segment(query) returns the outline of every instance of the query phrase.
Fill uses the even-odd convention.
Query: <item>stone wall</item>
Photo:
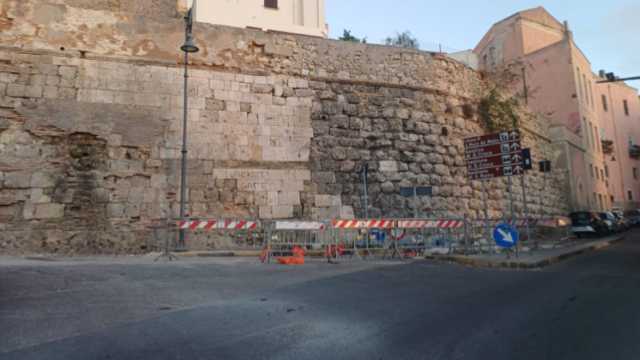
[[[328,219],[363,215],[359,170],[366,161],[370,167],[370,213],[376,216],[409,216],[413,205],[397,195],[400,185],[434,185],[434,197],[418,204],[423,213],[475,217],[482,211],[480,184],[466,181],[461,139],[483,133],[476,114],[476,104],[485,85],[477,73],[449,59],[424,52],[198,24],[195,29],[201,50],[191,63],[189,85],[189,124],[188,213],[195,217]],[[9,0],[0,4],[0,244],[0,252],[145,252],[152,248],[149,224],[178,215],[183,78],[178,48],[182,38],[180,17],[172,0],[108,1],[72,0],[28,1]],[[538,173],[526,177],[535,214],[562,213],[565,208],[559,175],[548,178],[546,189]],[[533,148],[536,159],[554,158],[543,121],[524,115],[525,143]],[[489,187],[491,215],[499,216],[506,207],[505,181],[493,180]],[[194,238],[190,246],[215,247],[232,246],[224,241]],[[138,16],[145,5],[153,11],[146,17]]]

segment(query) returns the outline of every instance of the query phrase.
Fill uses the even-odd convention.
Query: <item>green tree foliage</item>
[[[419,41],[412,35],[410,31],[405,31],[401,33],[397,33],[392,37],[387,37],[385,40],[385,44],[391,46],[407,48],[412,49],[419,49]]]
[[[518,101],[515,97],[505,98],[495,87],[484,97],[481,100],[478,108],[479,114],[487,130],[492,131],[499,131],[507,129],[516,128],[519,126],[519,119],[517,111],[518,105]]]
[[[343,30],[343,34],[339,39],[339,40],[351,42],[362,43],[367,43],[367,41],[366,37],[362,39],[359,38],[353,35],[352,34],[350,30],[345,29]]]

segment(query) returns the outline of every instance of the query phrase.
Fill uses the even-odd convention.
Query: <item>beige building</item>
[[[614,128],[627,129],[636,128],[640,112],[637,91],[623,84],[601,85],[596,82],[601,79],[592,70],[589,60],[576,44],[567,23],[561,23],[541,7],[517,13],[495,24],[475,48],[481,70],[495,72],[509,68],[515,77],[514,90],[522,95],[527,94],[525,100],[531,109],[550,119],[552,139],[560,155],[554,161],[554,166],[565,171],[568,179],[567,186],[571,208],[575,210],[603,210],[615,207],[633,207],[637,205],[622,198],[638,200],[640,185],[632,175],[638,165],[630,155],[628,147],[620,144],[637,143],[640,139],[640,134],[635,131],[615,132]],[[601,100],[604,91],[616,110],[620,112],[624,97],[628,115],[623,116],[602,110]],[[618,164],[611,164],[611,156],[603,150],[603,141],[608,139],[619,145]]]
[[[323,37],[328,37],[328,27],[325,21],[325,0],[197,0],[196,7],[196,21],[214,24],[245,28],[256,28],[268,31],[273,31]],[[194,0],[178,0],[187,2],[187,6],[191,5]]]

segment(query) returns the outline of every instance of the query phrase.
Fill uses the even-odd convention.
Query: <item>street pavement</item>
[[[429,261],[399,262],[367,261],[330,265],[317,261],[299,268],[262,265],[247,259],[185,259],[172,263],[154,263],[151,258],[70,260],[50,262],[0,258],[0,359],[458,359],[636,359],[640,357],[640,246],[638,230],[619,243],[540,270],[481,269]]]

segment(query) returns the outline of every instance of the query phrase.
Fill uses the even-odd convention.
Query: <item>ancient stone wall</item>
[[[190,65],[189,96],[188,214],[196,217],[328,219],[363,215],[359,171],[365,162],[370,165],[370,213],[375,216],[410,216],[413,204],[398,195],[400,185],[434,185],[434,197],[417,204],[424,214],[477,217],[482,210],[480,184],[466,181],[461,139],[483,133],[475,109],[485,84],[477,73],[456,62],[434,54],[392,48],[197,24],[195,30],[201,50]],[[178,48],[183,35],[175,0],[116,1],[62,0],[9,0],[0,4],[0,252],[143,252],[154,248],[148,226],[155,221],[178,216],[183,71]],[[532,214],[562,213],[565,209],[559,176],[549,177],[545,189],[539,173],[527,177]],[[536,160],[555,157],[541,120],[524,116],[525,143],[533,148]],[[498,216],[507,208],[504,181],[496,180],[489,185],[491,215]],[[209,238],[199,241],[195,237],[190,246],[222,247],[233,245]],[[515,209],[523,211],[519,200]]]

